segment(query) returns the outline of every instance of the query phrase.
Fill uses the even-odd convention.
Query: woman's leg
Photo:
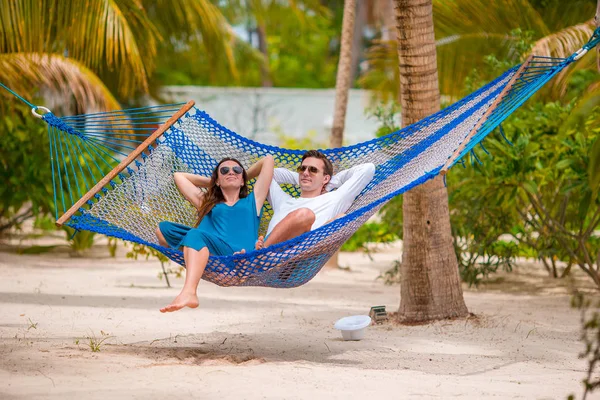
[[[184,258],[186,266],[186,273],[184,286],[181,292],[172,303],[167,306],[160,309],[161,312],[173,312],[185,307],[196,308],[199,304],[197,294],[197,288],[209,258],[209,252],[207,247],[203,247],[200,252],[188,247],[184,247]]]
[[[169,246],[160,229],[161,228],[156,228],[156,229],[155,233],[158,239],[159,244],[164,247],[169,247]]]

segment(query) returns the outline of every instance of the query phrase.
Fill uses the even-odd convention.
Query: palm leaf
[[[590,151],[590,162],[588,168],[588,173],[589,183],[595,198],[600,190],[600,139],[596,139],[596,140]]]
[[[64,54],[77,60],[101,76],[112,71],[119,71],[117,85],[121,95],[126,96],[147,89],[147,78],[153,67],[153,61],[156,55],[157,32],[146,16],[145,12],[138,0],[91,0],[83,2],[75,0],[0,0],[0,30],[3,34],[0,43],[0,53],[53,53]]]
[[[544,37],[536,42],[532,49],[532,54],[546,56],[566,58],[571,55],[584,44],[589,40],[595,29],[594,21],[592,20],[580,24],[563,29],[560,31]]]
[[[506,34],[512,30],[518,28],[535,31],[537,35],[541,37],[551,33],[541,16],[528,0],[433,0],[433,10],[436,39],[441,39],[450,36],[474,33],[485,33],[490,34],[495,33]]]
[[[233,50],[233,46],[237,39],[229,25],[217,7],[207,0],[141,0],[152,22],[158,29],[164,39],[163,45],[172,46],[189,46],[191,41],[201,45],[203,50],[211,55],[211,61],[216,63],[220,60],[225,60],[232,74],[237,75]]]
[[[553,32],[558,31],[568,26],[572,26],[587,20],[595,13],[597,0],[544,0],[543,2],[531,2],[535,5],[537,3],[537,9],[546,26]]]
[[[521,39],[508,34],[514,29],[521,27],[543,33],[550,33],[538,13],[527,0],[433,0],[433,11],[437,45],[438,69],[441,93],[455,98],[464,94],[464,83],[467,76],[475,69],[482,71],[490,68],[484,64],[484,57],[492,54],[501,59],[515,58],[515,64],[519,60],[514,51],[514,43]],[[376,90],[385,99],[392,96],[397,97],[398,79],[396,46],[378,42],[367,51],[367,57],[370,67],[369,72],[358,81],[361,86]]]
[[[358,79],[358,85],[363,88],[372,90],[373,92],[375,101],[380,100],[384,102],[388,102],[398,99],[400,79],[399,76],[399,70],[397,46],[395,41],[374,41],[372,46],[368,48],[365,55],[369,66],[369,70]]]
[[[438,71],[441,93],[456,99],[478,87],[477,82],[472,82],[470,88],[466,86],[467,77],[479,80],[480,84],[490,80],[502,72],[492,68],[483,61],[485,56],[493,55],[499,60],[506,60],[514,64],[518,64],[520,55],[515,49],[515,42],[520,38],[505,34],[472,33],[459,35],[443,39],[437,41],[437,47]]]
[[[560,128],[563,131],[571,130],[578,131],[582,128],[581,125],[585,123],[587,118],[594,112],[594,109],[600,106],[600,81],[596,81],[588,86],[581,96],[577,100],[574,107],[569,113],[569,115]]]
[[[22,95],[29,98],[38,97],[44,90],[62,102],[68,103],[72,98],[80,110],[115,110],[120,108],[119,104],[99,78],[89,69],[77,61],[59,55],[30,53],[6,53],[0,55],[0,67],[3,83]]]
[[[464,94],[466,77],[476,69],[480,70],[481,80],[492,79],[488,72],[489,67],[483,65],[481,61],[484,55],[494,54],[500,59],[514,58],[514,62],[518,63],[518,56],[513,54],[513,42],[517,39],[507,35],[481,33],[477,34],[470,34],[456,35],[436,41],[440,92],[444,95],[456,98]],[[395,43],[387,41],[375,41],[373,45],[368,49],[366,55],[369,65],[369,71],[360,77],[359,86],[373,90],[377,93],[377,99],[385,101],[398,97],[399,78],[398,73],[398,57]],[[480,61],[476,63],[477,56]]]
[[[114,71],[118,71],[118,90],[121,96],[131,95],[137,91],[147,92],[148,83],[147,78],[154,68],[158,33],[148,18],[139,0],[94,0],[83,2],[76,0],[60,0],[57,9],[57,39],[65,44],[69,56],[79,60],[102,75]]]
[[[493,55],[500,60],[511,61],[515,64],[519,62],[520,52],[516,50],[517,46],[523,46],[523,39],[510,33],[514,28],[520,28],[525,31],[533,31],[539,40],[534,43],[534,54],[561,57],[567,57],[588,40],[593,30],[590,21],[572,26],[552,34],[544,20],[547,13],[553,13],[542,8],[542,14],[526,0],[433,0],[434,19],[436,30],[438,66],[441,93],[456,98],[464,94],[466,77],[475,73],[484,81],[491,79],[490,68],[484,61],[485,56]],[[388,93],[379,97],[388,98],[397,94],[397,57],[395,46],[377,43],[367,52],[367,59],[371,68],[360,80],[361,86]],[[562,3],[556,7],[564,12],[566,21],[581,21],[587,7],[588,0],[573,0],[582,7]],[[558,79],[552,83],[544,93],[560,91],[563,95],[568,81],[566,74],[572,74],[575,69],[571,68],[564,71],[565,80]],[[560,88],[553,89],[557,82]]]

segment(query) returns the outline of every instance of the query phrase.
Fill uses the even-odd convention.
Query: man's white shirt
[[[288,184],[299,185],[299,174],[282,168],[276,168],[267,198],[274,212],[267,231],[268,236],[276,225],[290,213],[300,208],[307,208],[313,211],[315,215],[315,221],[310,229],[313,230],[320,227],[338,215],[347,212],[354,200],[372,179],[375,173],[375,166],[371,163],[365,163],[340,172],[332,177],[330,183],[326,186],[326,190],[333,190],[312,198],[294,197],[284,192],[279,184]]]

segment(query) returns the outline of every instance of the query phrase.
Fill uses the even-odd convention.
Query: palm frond
[[[583,127],[580,125],[585,123],[589,116],[593,114],[594,110],[600,106],[600,81],[596,81],[588,86],[586,89],[577,100],[567,119],[563,123],[561,127],[563,131],[570,129],[579,130]],[[597,125],[597,120],[595,122]]]
[[[514,65],[518,63],[520,55],[515,49],[515,42],[520,39],[507,34],[469,33],[443,39],[437,41],[438,73],[441,93],[455,99],[463,96],[468,91],[478,88],[477,79],[481,83],[490,80],[503,71],[491,67],[484,59],[488,56],[493,56],[499,60],[504,60]],[[470,87],[466,83],[468,76],[471,80]]]
[[[222,59],[226,61],[232,74],[237,75],[233,51],[233,46],[237,38],[232,33],[231,28],[217,7],[208,0],[141,0],[152,22],[157,28],[164,39],[163,45],[174,46],[185,46],[188,42],[193,41],[200,43],[206,52],[211,55],[211,61]]]
[[[589,53],[568,68],[565,69],[556,76],[551,83],[551,97],[555,99],[563,97],[568,90],[569,84],[574,76],[582,71],[594,68],[596,62],[594,53]]]
[[[433,11],[436,39],[440,39],[449,36],[471,33],[499,33],[504,34],[518,28],[535,31],[538,38],[551,33],[538,11],[526,0],[433,0]]]
[[[0,53],[15,52],[23,52],[48,51],[52,41],[52,34],[51,29],[56,13],[56,2],[51,1],[29,0],[22,0],[18,1],[10,0],[0,0]]]
[[[465,93],[465,79],[477,69],[482,80],[494,78],[485,71],[490,68],[483,63],[483,57],[492,54],[501,59],[514,58],[514,62],[519,63],[518,55],[513,53],[513,42],[518,39],[508,35],[492,33],[468,33],[444,38],[436,42],[438,65],[438,73],[441,93],[452,98],[457,98]],[[398,57],[395,42],[383,41],[377,41],[367,50],[366,57],[370,69],[359,80],[359,86],[373,90],[377,93],[377,98],[386,101],[397,97],[399,81],[398,72]]]
[[[152,70],[156,52],[158,33],[150,22],[138,0],[88,0],[84,2],[76,0],[0,0],[0,53],[50,53],[63,54],[80,62],[101,75],[105,72],[119,71],[118,91],[125,96],[147,89],[147,76]]]
[[[545,0],[541,2],[538,1],[532,2],[540,14],[546,25],[550,30],[554,32],[568,26],[572,26],[587,20],[595,13],[597,2],[596,0]]]
[[[533,31],[534,38],[542,38],[535,43],[535,54],[563,57],[570,55],[588,39],[594,29],[590,22],[576,25],[555,33],[550,32],[538,10],[528,0],[433,0],[434,20],[436,29],[438,68],[441,93],[455,98],[464,95],[466,78],[470,76],[485,82],[501,71],[493,71],[484,58],[491,55],[505,64],[516,64],[520,61],[521,53],[526,52],[531,39],[531,35],[522,31]],[[396,96],[398,84],[397,77],[397,56],[395,46],[379,42],[366,52],[370,68],[360,81],[361,86],[379,91],[380,97]],[[572,5],[561,4],[559,8],[569,14],[569,21],[581,18],[581,12]],[[520,27],[521,33],[512,31]],[[578,4],[585,0],[573,0]],[[560,90],[564,93],[564,87]]]
[[[72,59],[66,58],[60,55],[50,54],[24,53],[5,53],[0,55],[0,67],[3,83],[17,92],[29,98],[39,97],[43,90],[64,102],[69,102],[72,98],[80,110],[93,110],[104,111],[120,109],[120,105],[103,83],[95,74],[81,63]]]
[[[590,21],[566,28],[560,31],[544,37],[536,42],[531,50],[533,54],[538,55],[567,58],[589,40],[595,29],[594,20]]]
[[[400,82],[399,75],[399,69],[397,47],[396,41],[374,41],[371,47],[367,49],[365,56],[368,63],[368,71],[361,76],[358,80],[358,85],[363,88],[372,90],[376,100],[387,102],[398,99],[399,87]]]
[[[153,68],[159,34],[148,18],[139,0],[94,0],[83,2],[76,0],[63,0],[58,2],[57,13],[57,24],[58,40],[64,43],[69,56],[75,58],[99,73],[118,71],[118,91],[124,97],[139,91],[146,92],[148,87],[147,79]]]

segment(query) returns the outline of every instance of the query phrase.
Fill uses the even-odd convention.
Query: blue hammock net
[[[352,234],[390,199],[440,174],[441,169],[457,162],[545,83],[570,63],[573,59],[533,57],[522,67],[515,67],[474,93],[429,117],[386,136],[352,146],[322,150],[331,160],[337,172],[366,162],[375,163],[376,171],[374,178],[356,199],[345,216],[296,238],[265,249],[232,256],[210,257],[203,279],[224,286],[262,286],[286,288],[299,286],[309,281]],[[158,223],[165,220],[193,226],[197,212],[178,192],[173,179],[173,172],[182,171],[209,176],[222,157],[235,157],[247,168],[269,153],[275,157],[276,167],[296,170],[304,150],[292,150],[261,144],[243,137],[218,124],[205,112],[192,108],[100,191],[65,224],[77,230],[88,230],[152,247],[179,264],[184,264],[182,251],[159,246],[155,233]],[[42,118],[49,124],[50,146],[57,213],[64,212],[175,111],[180,105],[164,106],[59,118],[48,112]],[[260,233],[264,234],[273,211],[266,202]],[[294,197],[299,195],[298,188],[288,185],[283,188]]]

